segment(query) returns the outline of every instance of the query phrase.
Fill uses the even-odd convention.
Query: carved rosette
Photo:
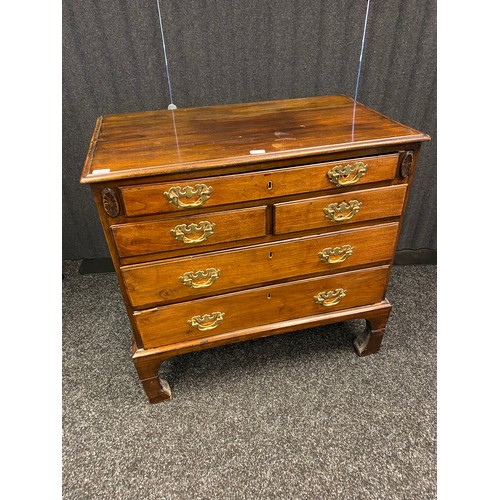
[[[104,210],[106,214],[110,217],[117,217],[120,212],[120,206],[116,192],[110,188],[104,188],[101,192],[101,196]]]
[[[401,162],[400,167],[400,174],[401,178],[406,178],[410,175],[412,167],[413,161],[413,151],[409,150],[411,151],[406,151],[406,152]]]

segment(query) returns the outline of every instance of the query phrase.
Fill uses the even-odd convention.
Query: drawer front
[[[323,277],[264,287],[253,290],[234,293],[166,306],[150,310],[135,312],[134,317],[145,348],[150,348],[244,329],[304,317],[380,302],[383,298],[389,266],[384,266],[365,270],[355,271]]]
[[[390,260],[393,255],[397,235],[398,223],[391,223],[372,227],[341,231],[331,234],[302,238],[280,243],[266,244],[229,251],[214,252],[197,256],[171,259],[162,262],[127,266],[121,270],[132,307],[150,307],[169,301],[188,299],[220,293],[236,288],[268,283],[318,273],[331,273],[350,266],[366,265]]]
[[[336,227],[350,223],[359,222],[382,218],[392,217],[401,215],[405,197],[406,185],[400,185],[359,191],[353,191],[337,195],[313,198],[297,201],[274,204],[274,234],[286,234],[292,232],[331,227]]]
[[[215,212],[166,220],[158,220],[147,222],[120,224],[110,227],[115,240],[117,250],[120,257],[124,257],[203,246],[264,236],[266,232],[266,206],[221,212]]]
[[[318,164],[314,165],[241,174],[146,185],[125,187],[120,188],[127,216],[135,216],[168,212],[177,212],[234,203],[316,191],[394,179],[398,161],[398,153],[381,156],[359,158]]]

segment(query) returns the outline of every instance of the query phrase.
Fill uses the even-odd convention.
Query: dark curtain
[[[174,101],[179,108],[342,93],[353,96],[367,0],[275,0],[269,1],[233,0],[160,0],[171,73]],[[63,0],[63,258],[68,259],[109,257],[89,188],[79,184],[79,178],[97,115],[167,108],[168,96],[156,0]],[[436,0],[385,0],[371,2],[359,95],[359,101],[397,120],[431,135],[433,140],[423,146],[399,242],[399,249],[436,248]]]

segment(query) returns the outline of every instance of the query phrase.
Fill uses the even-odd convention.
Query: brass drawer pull
[[[350,219],[359,212],[362,205],[362,203],[356,200],[351,200],[348,202],[336,203],[332,203],[323,209],[326,218],[334,222],[342,222]]]
[[[200,270],[196,272],[187,272],[182,275],[179,278],[182,283],[187,286],[195,289],[208,287],[214,283],[220,276],[221,270],[213,268],[209,268],[204,271]]]
[[[362,177],[364,176],[367,170],[368,166],[366,163],[360,162],[355,162],[354,165],[349,164],[345,165],[339,165],[334,167],[326,173],[331,183],[335,184],[338,187],[346,186],[354,184]]]
[[[318,253],[319,259],[329,264],[335,264],[343,262],[350,256],[352,255],[354,248],[352,245],[347,244],[340,247],[331,248],[331,247],[325,249]]]
[[[193,317],[187,321],[190,326],[196,328],[201,331],[205,331],[215,329],[220,323],[224,319],[225,313],[221,312],[215,312],[210,314],[206,314],[203,316],[198,315]]]
[[[185,224],[181,224],[176,226],[170,231],[173,237],[178,240],[189,244],[196,243],[200,243],[207,240],[209,236],[213,234],[216,225],[208,221],[200,221],[200,223],[198,224],[193,223],[188,226]],[[199,236],[194,238],[187,237],[194,233],[199,233],[203,233]]]
[[[193,187],[187,186],[183,188],[179,186],[172,187],[167,191],[163,193],[167,201],[179,208],[194,208],[199,206],[209,199],[213,188],[204,184],[197,184]],[[197,195],[197,200],[191,203],[185,203],[179,198],[184,197],[189,199]]]
[[[314,296],[314,301],[318,304],[327,307],[335,305],[339,303],[343,297],[345,297],[347,291],[341,287],[337,289],[324,292],[320,292],[318,295]]]

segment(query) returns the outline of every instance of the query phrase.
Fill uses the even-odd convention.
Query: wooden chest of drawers
[[[385,295],[401,221],[421,143],[430,139],[427,135],[400,124],[341,95],[288,100],[103,116],[97,122],[80,182],[90,183],[133,330],[132,357],[150,403],[172,398],[168,384],[157,376],[161,362],[172,356],[225,344],[356,318],[366,319],[367,327],[353,343],[359,356],[373,353],[379,350],[391,307]]]

